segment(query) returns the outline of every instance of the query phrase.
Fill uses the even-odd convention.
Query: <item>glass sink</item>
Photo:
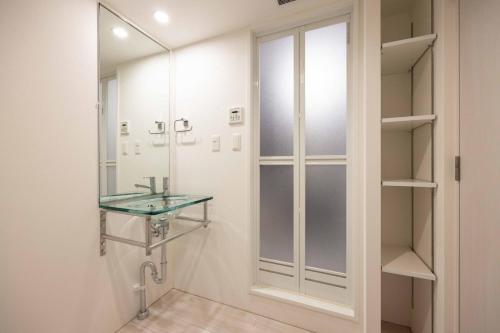
[[[165,196],[162,194],[143,194],[132,193],[124,195],[100,197],[99,208],[111,211],[123,212],[135,215],[157,215],[167,213],[176,213],[182,208],[208,201],[214,198],[211,196],[204,196],[192,195],[174,194]]]

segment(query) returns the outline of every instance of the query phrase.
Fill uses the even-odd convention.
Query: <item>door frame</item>
[[[346,225],[346,274],[345,284],[348,291],[345,300],[346,304],[354,306],[357,293],[352,286],[356,285],[358,270],[354,258],[357,251],[354,247],[359,243],[356,231],[359,227],[361,215],[353,209],[357,203],[361,204],[360,196],[361,190],[361,183],[357,180],[362,172],[361,159],[361,149],[358,135],[361,130],[360,119],[358,104],[354,99],[359,88],[359,81],[353,68],[357,60],[355,56],[355,44],[357,40],[357,30],[353,28],[352,9],[333,15],[329,18],[288,27],[284,30],[270,33],[262,32],[253,36],[253,54],[252,73],[254,81],[252,83],[253,108],[252,131],[253,139],[252,168],[253,172],[252,191],[253,222],[252,233],[254,239],[252,252],[254,258],[252,262],[253,272],[252,285],[259,285],[259,267],[256,263],[260,260],[259,251],[259,190],[259,170],[262,160],[260,156],[260,105],[258,51],[259,42],[273,40],[281,37],[293,35],[295,37],[294,52],[299,52],[300,56],[295,61],[295,85],[294,136],[294,156],[292,164],[298,166],[300,161],[305,161],[305,156],[295,154],[297,148],[303,145],[299,132],[303,132],[303,121],[300,121],[300,113],[303,113],[303,105],[299,97],[303,92],[303,85],[301,85],[301,70],[303,66],[298,60],[303,61],[303,46],[300,37],[307,31],[342,22],[346,22],[348,26],[348,42],[347,46],[348,68],[348,90],[347,94],[348,106],[346,123],[347,129],[347,154],[348,158],[347,183],[352,187],[347,190]],[[303,260],[303,254],[296,253],[300,247],[298,246],[304,235],[303,230],[299,233],[299,228],[303,228],[303,224],[298,220],[294,224],[294,270],[299,282],[298,290],[304,291],[303,282],[304,277],[302,272],[306,269]],[[294,180],[294,203],[295,207],[303,207],[305,200],[305,196],[299,197],[299,188],[304,188],[304,181],[302,168],[294,167],[294,179],[301,179],[302,184]],[[276,157],[264,158],[266,164],[278,165],[284,162]],[[297,215],[294,211],[294,219],[299,219]],[[336,275],[333,279],[339,279]]]
[[[434,107],[437,118],[434,128],[435,148],[434,172],[436,181],[439,185],[434,198],[435,215],[434,232],[434,269],[439,282],[434,285],[434,332],[459,332],[459,266],[460,256],[459,233],[460,183],[455,180],[455,174],[454,170],[455,156],[459,156],[460,99],[459,18],[459,1],[433,0],[434,12],[434,32],[438,35],[434,48]]]

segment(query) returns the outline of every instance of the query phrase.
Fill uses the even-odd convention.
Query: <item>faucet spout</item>
[[[155,177],[144,177],[145,179],[149,179],[150,185],[148,186],[140,184],[135,184],[133,185],[137,188],[145,188],[150,190],[151,194],[156,194],[156,182]]]

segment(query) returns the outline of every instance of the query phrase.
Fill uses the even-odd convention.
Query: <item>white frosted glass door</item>
[[[306,167],[306,201],[305,250],[305,266],[310,267],[317,268],[344,273],[346,272],[346,167],[343,165],[311,165]]]
[[[292,290],[315,297],[342,302],[348,299],[348,236],[347,188],[349,171],[348,158],[349,153],[348,130],[348,36],[348,16],[323,23],[306,26],[258,39],[258,117],[256,123],[258,127],[258,161],[256,185],[258,189],[258,228],[257,265],[256,276],[259,284],[269,285]]]
[[[303,106],[305,135],[302,139],[304,150],[301,162],[306,165],[301,174],[304,178],[303,198],[305,209],[302,219],[305,242],[304,254],[305,268],[324,270],[339,273],[346,273],[346,180],[347,158],[347,53],[347,22],[342,22],[308,30],[303,33],[303,71],[305,79],[303,88],[304,98]]]
[[[265,165],[260,167],[260,257],[284,262],[293,263],[294,238],[293,199],[294,195],[293,186],[293,166],[285,165],[278,166],[274,165]]]
[[[298,216],[297,210],[298,192],[298,140],[296,136],[298,125],[298,72],[298,34],[291,33],[278,35],[260,40],[258,45],[259,59],[259,130],[259,221],[258,274],[260,282],[283,288],[298,289],[298,257],[297,246],[298,236],[297,232]]]
[[[347,92],[347,22],[340,23],[305,32],[304,48],[305,58],[305,111],[306,149],[306,155],[346,155],[346,126]]]
[[[294,135],[294,64],[295,59],[294,50],[294,36],[292,35],[261,43],[259,47],[259,52],[260,96],[260,156],[292,156],[294,153],[293,141]]]

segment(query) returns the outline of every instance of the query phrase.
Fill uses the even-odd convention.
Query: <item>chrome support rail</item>
[[[143,242],[135,240],[107,234],[106,222],[107,212],[106,210],[101,209],[100,214],[100,255],[103,256],[106,254],[106,240],[114,241],[142,248],[146,249],[146,256],[150,256],[153,249],[163,245],[173,240],[181,237],[203,227],[206,228],[211,222],[208,218],[208,208],[207,202],[203,202],[203,218],[198,218],[183,216],[178,216],[174,219],[185,220],[199,223],[200,224],[186,230],[170,235],[163,239],[153,244],[153,229],[152,216],[145,216],[145,241]]]

